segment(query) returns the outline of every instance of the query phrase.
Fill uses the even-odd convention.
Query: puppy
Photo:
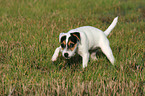
[[[61,44],[55,51],[53,55],[51,60],[54,61],[56,61],[59,53],[61,50],[63,58],[69,59],[77,53],[82,57],[83,67],[83,68],[87,67],[88,60],[90,55],[93,60],[97,60],[96,55],[96,50],[99,46],[101,48],[102,52],[106,55],[110,62],[114,65],[114,61],[115,61],[112,51],[109,44],[109,39],[108,41],[107,37],[112,30],[116,25],[118,20],[118,17],[116,17],[113,21],[112,23],[104,32],[97,28],[89,26],[85,26],[70,30],[68,33],[60,33],[59,37],[59,41]]]

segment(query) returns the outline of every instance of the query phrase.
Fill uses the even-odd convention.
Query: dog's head
[[[67,59],[68,59],[75,55],[76,50],[78,45],[80,41],[80,33],[78,32],[74,32],[72,33],[60,33],[59,38],[59,42],[61,43],[62,55],[64,57]]]

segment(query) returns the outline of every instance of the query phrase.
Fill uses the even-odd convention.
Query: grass
[[[145,38],[144,40],[145,34],[145,1],[143,0],[82,0],[84,1],[78,0],[36,0],[0,0],[0,95],[13,95],[11,96],[20,95],[62,95],[92,95],[90,96],[99,95],[141,95],[145,94],[145,62]],[[97,55],[98,61],[94,61],[90,60],[87,68],[83,69],[82,66],[81,57],[77,56],[69,60],[64,60],[60,53],[60,55],[57,61],[53,63],[51,61],[51,57],[55,49],[55,48],[59,46],[58,37],[61,32],[66,32],[71,29],[76,27],[88,25],[95,26],[100,29],[105,30],[116,16],[119,16],[119,20],[117,25],[108,37],[110,41],[110,45],[113,51],[116,61],[115,66],[112,66],[111,64],[103,54],[100,50]]]

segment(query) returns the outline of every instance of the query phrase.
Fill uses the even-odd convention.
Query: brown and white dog
[[[111,49],[109,43],[109,39],[108,41],[107,37],[112,30],[116,25],[118,20],[118,17],[116,17],[113,21],[112,23],[104,32],[100,30],[97,28],[89,26],[85,26],[70,30],[68,33],[60,33],[59,37],[59,41],[61,44],[61,46],[57,48],[56,49],[53,55],[51,60],[54,61],[56,61],[59,53],[60,51],[62,52],[62,56],[68,59],[75,55],[76,51],[81,57],[82,55],[83,64],[83,68],[87,67],[87,65],[89,58],[90,53],[93,60],[97,60],[96,55],[96,50],[99,46],[103,52],[107,57],[113,65],[115,60]],[[88,52],[92,51],[91,52],[91,53]]]

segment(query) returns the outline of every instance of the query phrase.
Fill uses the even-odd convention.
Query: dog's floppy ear
[[[70,34],[75,37],[76,37],[79,42],[80,40],[80,33],[79,32],[75,32]]]
[[[66,35],[64,34],[66,33],[60,33],[59,38],[59,42],[61,42],[61,38]]]

